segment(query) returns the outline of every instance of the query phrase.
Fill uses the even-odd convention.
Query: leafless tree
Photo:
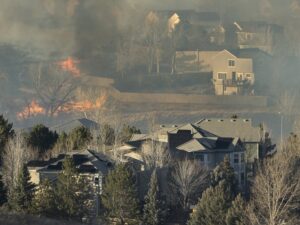
[[[262,224],[271,225],[280,225],[284,224],[289,225],[299,224],[299,218],[296,211],[299,205],[300,187],[299,154],[300,156],[299,145],[296,149],[294,145],[291,149],[290,145],[286,145],[283,149],[274,156],[265,160],[261,165],[260,163],[254,182],[252,190],[252,198],[248,214],[251,225],[258,225]]]
[[[45,109],[47,115],[52,116],[56,114],[60,110],[61,110],[71,102],[74,96],[74,92],[77,86],[74,77],[69,73],[64,71],[56,65],[49,66],[41,65],[30,67],[31,71],[30,72],[32,76],[33,81],[34,89],[38,98],[42,105]]]
[[[164,22],[166,21],[161,20],[156,13],[152,11],[148,15],[146,19],[145,26],[145,33],[144,35],[147,48],[148,62],[148,73],[151,74],[153,70],[153,67],[156,63],[156,73],[159,74],[160,72],[160,62],[162,47],[162,40],[167,30],[167,23]]]
[[[166,143],[158,142],[153,140],[149,140],[149,141],[143,144],[142,147],[142,157],[145,164],[148,169],[154,169],[168,167],[171,163],[171,156],[168,150]]]
[[[171,186],[174,190],[174,193],[179,195],[180,204],[181,204],[184,210],[187,210],[190,204],[192,199],[197,199],[197,195],[200,193],[203,188],[207,183],[208,173],[207,169],[198,162],[193,160],[183,159],[185,160],[178,161],[175,165],[171,175]]]
[[[30,156],[29,152],[26,152],[26,146],[24,138],[21,133],[16,133],[14,137],[9,140],[7,145],[6,146],[3,156],[3,177],[4,183],[8,191],[9,195],[15,186],[17,177],[20,170],[23,165],[30,157]]]

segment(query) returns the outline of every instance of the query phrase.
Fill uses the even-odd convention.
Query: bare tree
[[[157,14],[155,12],[151,11],[148,15],[146,19],[145,26],[145,40],[147,48],[148,62],[148,73],[150,74],[152,73],[154,64],[156,64],[156,73],[159,74],[160,72],[160,65],[162,46],[162,40],[167,30],[167,24],[159,18]]]
[[[6,146],[3,156],[3,180],[6,187],[8,191],[8,195],[9,195],[15,186],[19,172],[24,163],[30,158],[30,154],[26,151],[26,146],[24,138],[20,133],[16,133],[14,137],[9,140],[7,145]]]
[[[72,101],[74,92],[77,86],[73,76],[54,65],[50,66],[39,65],[37,66],[31,67],[31,71],[33,82],[34,88],[37,96],[42,105],[45,109],[47,115],[51,116],[55,115],[58,111],[63,109],[66,106]]]
[[[299,148],[290,147],[296,143],[292,143],[292,145],[287,145],[279,152],[274,156],[265,160],[259,167],[254,182],[252,190],[252,198],[249,210],[249,220],[252,225],[258,225],[262,224],[271,225],[284,225],[282,224],[290,225],[299,224],[299,219],[296,210],[299,207],[300,187],[299,154],[300,156]]]
[[[145,142],[142,146],[142,157],[145,164],[148,169],[154,169],[167,167],[170,165],[171,161],[171,156],[168,150],[166,143],[158,142],[153,140],[149,140],[151,141]]]
[[[179,200],[184,210],[187,210],[191,203],[192,199],[197,199],[197,195],[199,195],[204,186],[207,184],[208,173],[207,169],[203,166],[197,161],[185,159],[176,163],[171,175],[171,186],[174,190],[174,193],[179,195]]]

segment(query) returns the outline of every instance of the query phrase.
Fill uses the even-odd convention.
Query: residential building
[[[162,126],[154,132],[154,135],[141,135],[138,137],[134,137],[120,148],[119,151],[123,151],[123,159],[130,162],[143,172],[146,163],[144,157],[145,151],[144,146],[147,145],[154,146],[154,148],[160,148],[168,150],[172,158],[177,159],[184,159],[197,160],[201,164],[210,170],[214,169],[219,163],[223,161],[225,156],[228,156],[236,174],[240,187],[244,189],[246,182],[246,163],[245,158],[246,154],[246,150],[243,143],[239,137],[219,137],[211,132],[201,128],[194,124],[186,124],[182,125]],[[164,138],[159,138],[158,134],[163,134]]]
[[[234,22],[233,24],[235,28],[236,41],[237,47],[241,49],[253,48],[257,48],[266,52],[272,55],[276,49],[280,44],[283,39],[284,35],[284,28],[276,24],[272,24],[262,21],[248,21],[246,22]]]
[[[220,16],[215,12],[202,12],[194,10],[153,10],[148,13],[146,20],[152,23],[155,21],[163,27],[165,26],[169,33],[171,33],[176,30],[176,37],[177,41],[176,46],[177,49],[195,49],[210,45],[222,45],[225,41],[225,30],[222,26]]]
[[[257,126],[253,126],[251,119],[247,118],[209,118],[207,119],[203,119],[195,123],[195,127],[196,126],[214,134],[220,137],[239,137],[242,142],[243,142],[246,149],[246,162],[253,163],[264,155],[262,151],[263,151],[262,141],[266,132],[261,127]]]
[[[180,73],[189,73],[194,72],[198,73],[203,72],[212,72],[212,78],[216,96],[217,95],[235,95],[247,93],[254,93],[253,87],[255,80],[253,69],[253,60],[250,58],[240,58],[233,54],[227,50],[220,51],[176,51],[176,70]]]
[[[57,182],[58,175],[62,172],[63,166],[63,160],[68,156],[72,158],[80,176],[84,177],[91,186],[93,191],[93,199],[91,199],[94,203],[91,214],[92,215],[98,214],[99,206],[99,196],[102,192],[102,187],[105,176],[108,174],[109,170],[113,168],[113,161],[105,155],[101,153],[95,152],[91,150],[87,150],[83,151],[77,151],[69,152],[65,154],[61,154],[56,157],[51,159],[47,161],[30,161],[27,165],[31,179],[31,182],[38,186],[42,181],[46,179],[53,183]]]

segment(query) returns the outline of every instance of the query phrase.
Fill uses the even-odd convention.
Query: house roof
[[[242,118],[234,119],[219,119],[215,118],[217,119],[203,119],[195,123],[195,126],[197,126],[203,129],[213,133],[218,136],[223,137],[239,137],[242,141],[251,142],[260,142],[261,138],[261,132],[260,127],[253,127],[252,124],[252,120],[250,119],[240,119]]]
[[[61,124],[51,127],[51,129],[56,131],[59,132],[64,132],[68,133],[69,132],[73,129],[77,127],[83,126],[84,127],[88,129],[99,129],[99,124],[94,121],[84,118],[78,118],[80,119],[75,119],[62,124]]]
[[[60,154],[57,158],[46,161],[45,162],[41,161],[38,164],[36,161],[32,161],[28,163],[28,166],[37,165],[37,164],[43,166],[42,168],[38,169],[38,171],[42,173],[53,172],[58,172],[62,170],[63,168],[63,161],[68,154],[73,159],[75,166],[78,170],[79,173],[98,173],[107,174],[109,169],[113,165],[113,161],[106,156],[100,153],[97,153],[91,150],[86,150],[84,151],[76,151],[70,152],[66,154]]]
[[[178,127],[174,129],[169,131],[170,134],[176,134],[180,131],[183,130],[187,130],[191,131],[191,135],[192,133],[194,138],[211,137],[217,137],[216,135],[206,130],[196,126],[190,123],[187,124],[183,125]]]
[[[277,32],[283,32],[283,27],[279,25],[275,24],[271,24],[264,21],[239,21],[241,22],[236,22],[234,23],[237,32],[253,32],[253,33],[266,31]]]
[[[177,149],[183,151],[191,153],[191,152],[195,152],[212,151],[210,152],[217,151],[228,151],[232,150],[232,147],[236,146],[238,142],[239,138],[230,138],[210,137],[204,137],[202,138],[195,138],[177,147]]]

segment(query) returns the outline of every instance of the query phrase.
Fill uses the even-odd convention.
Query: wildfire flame
[[[75,77],[79,77],[81,73],[81,72],[77,66],[77,65],[79,62],[79,61],[72,58],[73,57],[69,57],[65,60],[60,62],[58,62],[58,64],[62,70],[69,72]]]
[[[107,95],[102,95],[104,96],[101,96],[94,102],[87,100],[67,103],[67,104],[60,107],[59,108],[55,114],[55,116],[62,112],[66,113],[77,112],[81,112],[90,111],[94,110],[99,109],[104,105],[107,99]],[[17,113],[17,117],[19,120],[26,119],[33,116],[42,115],[46,115],[46,110],[41,106],[34,100],[33,100],[29,105],[24,108],[22,112]]]
[[[94,102],[87,100],[76,102],[72,102],[68,104],[63,106],[59,111],[66,112],[70,112],[75,111],[80,112],[89,111],[101,108],[105,103],[107,99],[106,95],[104,95],[100,97]]]
[[[23,111],[18,113],[17,116],[18,119],[24,119],[28,118],[32,116],[36,116],[38,115],[45,114],[46,112],[46,110],[42,107],[34,100],[31,103],[23,109]]]

